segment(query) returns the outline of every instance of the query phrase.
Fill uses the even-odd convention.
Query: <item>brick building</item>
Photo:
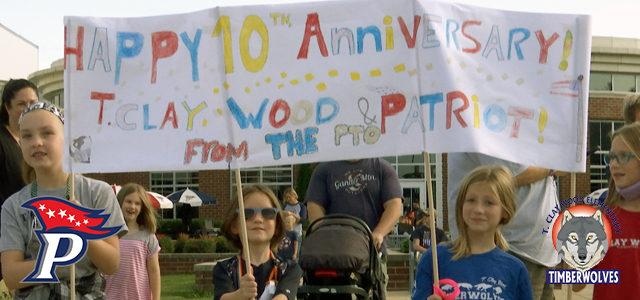
[[[624,96],[631,92],[636,92],[640,82],[640,40],[634,39],[606,37],[593,37],[591,65],[589,108],[588,149],[600,145],[602,149],[590,156],[586,173],[577,174],[577,195],[586,195],[607,185],[602,157],[607,154],[610,147],[609,133],[622,125],[621,103]],[[235,189],[235,181],[231,170],[202,171],[194,170],[187,172],[142,172],[132,173],[86,174],[87,176],[103,180],[111,184],[124,184],[128,182],[136,182],[148,189],[166,195],[186,187],[199,190],[213,196],[218,200],[218,205],[199,207],[199,217],[222,218],[229,199]],[[404,191],[405,200],[405,208],[409,209],[411,201],[420,201],[421,207],[426,208],[426,184],[423,154],[385,157],[396,168]],[[261,183],[270,187],[279,195],[287,187],[296,185],[299,166],[284,166],[255,168],[242,170],[242,183]],[[448,230],[447,218],[446,195],[447,175],[446,154],[430,154],[431,179],[438,216],[438,226]],[[62,82],[62,59],[53,63],[51,68],[33,73],[29,77],[42,91],[45,99],[62,106],[63,93]],[[570,181],[568,177],[559,179],[560,200],[568,198],[570,191]],[[163,212],[164,217],[172,217],[171,212]]]

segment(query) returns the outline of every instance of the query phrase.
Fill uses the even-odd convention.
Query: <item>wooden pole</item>
[[[76,299],[75,295],[76,287],[75,273],[76,274],[75,264],[70,265],[70,300],[74,300]],[[72,203],[75,199],[74,190],[74,174],[70,173],[71,178],[70,181],[70,186],[69,199]]]
[[[576,195],[576,173],[571,173],[571,189],[570,194],[571,198],[574,198]],[[567,300],[572,300],[572,286],[573,285],[569,284],[567,286]]]
[[[437,247],[435,219],[435,212],[433,200],[433,194],[431,180],[431,170],[429,153],[423,151],[424,155],[426,180],[427,180],[427,192],[430,220],[427,221],[430,222],[431,230],[430,229],[431,237],[432,263],[433,267],[433,274],[434,282],[435,286],[439,287],[439,275],[438,270],[437,251]]]
[[[245,215],[244,210],[244,203],[240,172],[240,169],[235,169],[235,176],[237,188],[237,192],[239,207],[239,214],[240,234],[241,242],[243,246],[243,257],[245,261],[246,265],[246,274],[252,274],[251,262],[250,261],[248,241],[246,223]]]

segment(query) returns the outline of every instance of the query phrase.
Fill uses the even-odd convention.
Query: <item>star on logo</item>
[[[59,213],[58,213],[61,217],[65,217],[66,215],[66,210],[62,210],[61,208]]]
[[[87,219],[86,218],[83,222],[85,225],[89,223]]]
[[[44,211],[46,209],[44,204],[40,204],[39,206],[39,210],[40,210]]]
[[[73,223],[74,220],[75,222],[75,216],[73,215],[69,215],[68,220]]]
[[[81,224],[78,220],[78,223],[77,221],[75,226],[77,227],[81,225]]]
[[[51,218],[55,216],[55,212],[53,210],[49,210],[46,214],[50,216],[48,217]]]

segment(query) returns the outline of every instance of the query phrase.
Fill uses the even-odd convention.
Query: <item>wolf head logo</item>
[[[600,210],[596,210],[593,215],[586,217],[576,217],[568,210],[563,213],[562,217],[561,228],[557,235],[556,245],[563,260],[576,269],[583,272],[593,267],[603,259],[608,249],[608,242],[606,233],[604,227],[604,222],[602,214]]]

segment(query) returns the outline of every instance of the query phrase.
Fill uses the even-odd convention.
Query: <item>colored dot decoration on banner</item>
[[[394,74],[405,73],[412,77],[418,75],[418,69],[416,68],[407,71],[405,63],[403,63],[393,66],[393,70],[379,68],[366,71],[371,78],[381,77],[385,75]],[[305,74],[294,75],[293,79],[276,84],[277,89],[282,89],[288,86],[299,86],[317,79],[315,74],[310,73]],[[525,79],[518,77],[512,80],[510,74],[505,73],[499,76],[504,81],[512,81],[518,86],[525,84]],[[366,73],[355,71],[345,73],[350,81],[360,81]],[[329,77],[340,79],[345,77],[336,69],[326,71]],[[314,87],[320,92],[327,90],[327,82],[314,83]],[[463,61],[456,64],[463,70],[473,66],[466,62]],[[483,79],[487,82],[492,82],[496,77],[491,74],[486,74]],[[434,62],[423,65],[427,71],[431,71],[435,69]],[[277,74],[280,78],[284,79],[292,76],[284,71]],[[268,76],[264,78],[264,83],[269,84],[272,82],[272,76]],[[448,64],[454,63],[455,59],[449,56],[446,60]],[[484,73],[485,70],[481,67],[474,67],[478,73]],[[251,94],[251,90],[249,86],[244,87],[244,93]],[[213,88],[213,94],[220,94],[220,88]],[[221,85],[228,90],[231,86],[225,82]],[[463,82],[463,78],[458,77],[454,81],[458,83]],[[262,87],[261,82],[257,81],[254,85],[258,88]],[[435,81],[431,81],[431,87],[436,86],[439,84]],[[535,73],[539,75],[543,74],[543,70],[539,70]],[[180,88],[176,86],[176,91]],[[199,85],[194,88],[198,89]],[[123,81],[120,85],[124,85]]]

